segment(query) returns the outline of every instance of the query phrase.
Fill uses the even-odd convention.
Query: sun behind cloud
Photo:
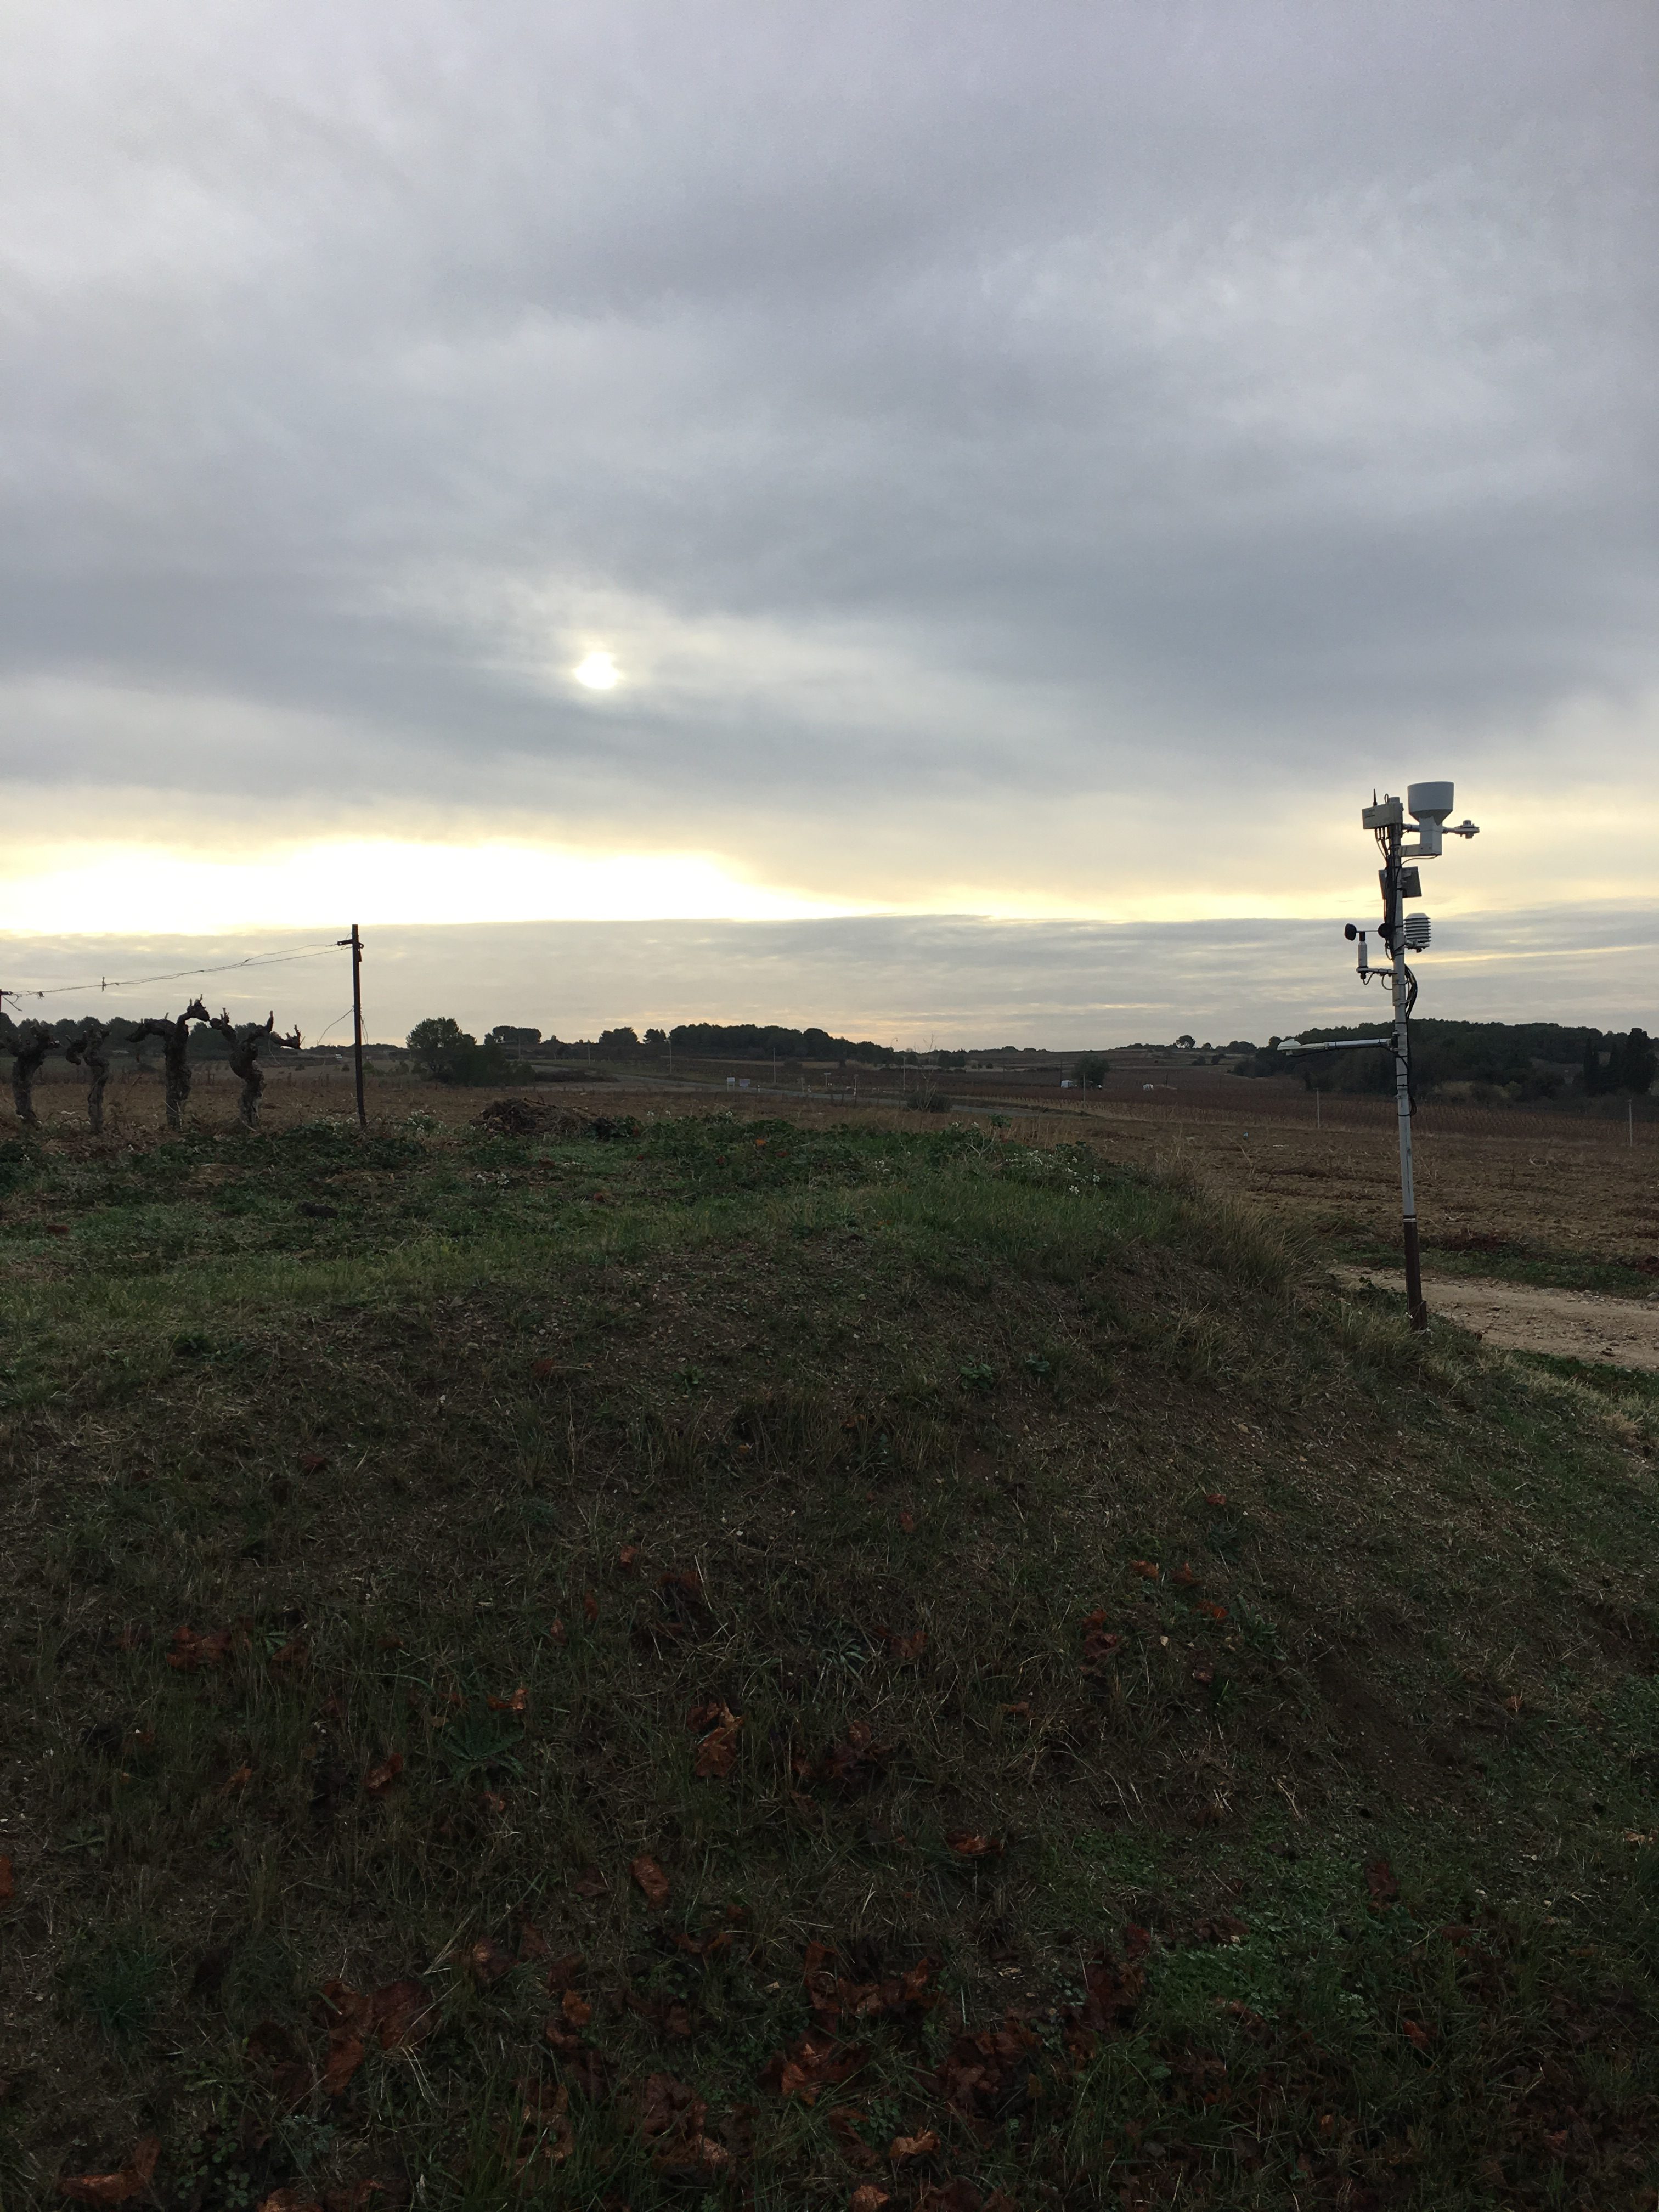
[[[590,690],[606,691],[615,688],[620,680],[620,674],[609,652],[595,651],[587,654],[573,672],[576,681]]]

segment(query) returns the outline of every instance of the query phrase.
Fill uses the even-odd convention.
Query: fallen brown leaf
[[[939,2148],[941,2139],[936,2131],[929,2130],[912,2136],[896,2136],[890,2145],[888,2155],[891,2162],[897,2164],[911,2159],[931,2154]]]
[[[95,2203],[119,2203],[147,2189],[160,2155],[160,2138],[148,2136],[140,2139],[119,2170],[112,2173],[65,2177],[58,2183],[61,2193],[77,2201]]]
[[[866,2183],[854,2189],[849,2202],[849,2212],[881,2212],[881,2208],[891,2202],[890,2193],[872,2183]]]
[[[393,1753],[371,1765],[364,1777],[363,1786],[366,1795],[377,1797],[384,1796],[391,1789],[404,1771],[404,1762],[402,1753]]]
[[[738,1738],[744,1719],[724,1705],[711,1702],[695,1706],[688,1717],[688,1727],[703,1735],[694,1764],[694,1774],[702,1778],[726,1778],[735,1766],[738,1755]]]
[[[489,1938],[483,1938],[474,1943],[466,1954],[469,1970],[477,1980],[486,1985],[500,1980],[515,1963],[512,1953]]]
[[[1085,1664],[1095,1663],[1109,1656],[1121,1646],[1121,1635],[1106,1630],[1105,1624],[1108,1616],[1104,1608],[1097,1608],[1083,1621],[1083,1655]]]
[[[947,1846],[956,1856],[971,1858],[989,1855],[1000,1855],[1004,1847],[1002,1842],[976,1832],[953,1832],[946,1835]]]
[[[657,1862],[648,1856],[641,1856],[630,1863],[629,1873],[651,1907],[659,1910],[666,1905],[672,1893],[668,1879]]]
[[[1162,1571],[1158,1563],[1148,1559],[1135,1559],[1130,1563],[1133,1571],[1146,1579],[1155,1581],[1160,1579]]]
[[[508,1697],[489,1696],[486,1700],[488,1708],[492,1711],[508,1711],[521,1715],[527,1710],[528,1696],[527,1686],[520,1685]]]
[[[586,1620],[590,1626],[598,1620],[599,1605],[596,1593],[590,1589],[583,1597],[583,1613]]]
[[[557,1645],[565,1645],[568,1642],[568,1632],[562,1618],[556,1617],[552,1622],[549,1631],[549,1640]]]
[[[825,2087],[838,2084],[859,2069],[867,2055],[864,2047],[843,2048],[828,2039],[803,2037],[790,2051],[772,2058],[762,2076],[764,2086],[783,2098],[797,2097],[811,2106]]]
[[[1204,1495],[1205,1503],[1212,1508],[1218,1509],[1224,1508],[1228,1503],[1226,1495],[1219,1492],[1206,1492]]]
[[[10,1904],[15,1899],[15,1878],[12,1861],[9,1855],[0,1855],[0,1905]]]
[[[592,2018],[592,2007],[590,2002],[574,1989],[566,1989],[562,1994],[560,2009],[564,2021],[574,2028],[587,2027]]]
[[[173,1631],[167,1661],[175,1670],[189,1672],[204,1666],[213,1667],[222,1664],[229,1653],[233,1632],[228,1629],[206,1633],[183,1625]]]
[[[222,1786],[220,1795],[229,1796],[241,1790],[252,1778],[253,1770],[251,1765],[244,1764],[231,1775]]]
[[[919,1658],[927,1644],[928,1638],[926,1631],[918,1631],[908,1635],[896,1634],[884,1625],[874,1631],[875,1638],[886,1646],[888,1656],[899,1663],[910,1663]]]

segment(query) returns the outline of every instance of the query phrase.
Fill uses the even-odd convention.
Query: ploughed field
[[[0,1147],[0,1504],[7,1534],[0,1599],[0,2203],[130,2203],[173,2208],[835,2206],[1651,2206],[1656,2200],[1659,1625],[1653,1601],[1655,1401],[1634,1382],[1498,1358],[1451,1331],[1413,1340],[1382,1299],[1334,1292],[1299,1231],[1205,1188],[1204,1162],[1115,1162],[1111,1129],[873,1115],[730,1116],[591,1093],[524,1134],[477,1124],[478,1096],[398,1104],[368,1132],[272,1083],[268,1124],[249,1136],[210,1091],[190,1133],[167,1139],[133,1103],[97,1144],[59,1118]]]

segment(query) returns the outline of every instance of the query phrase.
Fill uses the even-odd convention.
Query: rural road
[[[1438,1314],[1501,1348],[1547,1353],[1630,1369],[1659,1371],[1659,1300],[1627,1299],[1581,1291],[1459,1278],[1425,1280],[1424,1293],[1431,1316]],[[1404,1296],[1404,1276],[1345,1267],[1332,1272],[1346,1288],[1367,1284]]]

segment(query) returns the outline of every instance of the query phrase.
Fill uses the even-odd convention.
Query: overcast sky
[[[0,2],[0,771],[6,830],[0,928],[25,934],[576,917],[975,914],[1161,921],[1339,916],[1372,896],[1357,808],[1375,785],[1449,775],[1484,835],[1437,865],[1437,938],[1555,908],[1555,941],[1588,954],[1656,890],[1659,517],[1655,481],[1656,14],[1650,3],[1128,5],[629,3]]]

